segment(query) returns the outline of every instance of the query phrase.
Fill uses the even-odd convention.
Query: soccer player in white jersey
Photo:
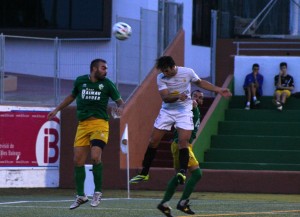
[[[179,157],[180,170],[177,174],[178,183],[184,184],[186,179],[186,174],[189,158],[188,146],[192,131],[194,129],[192,108],[193,106],[193,102],[191,98],[191,83],[192,83],[201,88],[218,93],[225,97],[229,97],[232,95],[229,89],[218,87],[204,80],[200,79],[193,69],[190,68],[177,66],[171,56],[162,56],[156,60],[156,68],[162,72],[157,75],[157,83],[159,92],[163,102],[158,116],[155,121],[153,130],[150,139],[148,147],[146,151],[142,165],[143,167],[141,173],[131,179],[129,183],[138,183],[142,181],[147,181],[149,178],[149,171],[152,162],[155,157],[158,145],[166,132],[170,130],[174,124],[178,133]]]

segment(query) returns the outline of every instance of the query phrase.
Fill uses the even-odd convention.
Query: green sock
[[[168,183],[167,188],[164,195],[163,200],[162,199],[161,203],[164,203],[171,200],[172,196],[173,196],[178,185],[178,181],[177,176],[174,176]]]
[[[93,165],[93,173],[95,188],[95,192],[102,192],[102,173],[103,165],[104,164],[100,163],[96,165]]]
[[[75,179],[77,195],[82,196],[86,195],[84,193],[84,183],[86,175],[85,172],[85,168],[84,166],[78,167],[75,166],[74,172],[75,174]]]
[[[180,201],[183,200],[185,200],[189,198],[193,191],[195,186],[199,180],[200,180],[202,176],[202,172],[200,168],[197,169],[191,172],[191,176],[189,180],[187,182],[185,187],[181,198]]]

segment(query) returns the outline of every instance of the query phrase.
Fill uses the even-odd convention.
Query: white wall
[[[113,24],[116,19],[116,16],[127,17],[127,18],[136,19],[140,19],[140,8],[144,8],[146,9],[158,11],[158,0],[113,0],[113,15],[112,20],[113,18]]]
[[[117,76],[122,79],[122,76],[116,74],[118,70],[115,68],[116,58],[116,39],[112,37],[112,40],[106,41],[91,41],[87,42],[81,41],[63,41],[61,44],[61,49],[59,54],[60,58],[59,62],[60,66],[59,71],[62,78],[67,79],[74,79],[78,76],[89,72],[89,65],[91,60],[95,58],[102,58],[107,60],[109,68],[107,76],[115,82]],[[54,41],[36,41],[21,39],[16,40],[6,40],[7,46],[5,50],[5,71],[20,73],[29,73],[33,75],[53,76],[54,72]],[[184,3],[184,10],[183,27],[185,31],[185,66],[193,68],[201,78],[210,76],[210,47],[194,46],[191,45],[192,25],[192,0],[176,0],[173,2]],[[129,22],[132,21],[133,29],[133,34],[139,34],[139,30],[135,21],[140,20],[140,14],[141,8],[154,11],[158,11],[158,0],[113,0],[113,6],[112,23],[115,23],[117,17],[125,17]],[[129,70],[118,73],[125,73],[124,78],[125,83],[127,82],[136,84],[138,80],[137,70],[139,66],[132,66],[133,70]],[[133,37],[127,41],[121,43],[124,45],[137,40]],[[155,59],[149,60],[149,64],[154,63]],[[142,78],[149,72],[143,72]],[[138,65],[138,61],[130,61]]]
[[[45,40],[37,39],[18,39],[18,40],[7,37],[5,44],[5,71],[14,73],[35,75],[38,76],[53,77],[55,72],[55,52],[54,39]],[[113,71],[113,44],[109,42],[98,41],[92,40],[88,42],[77,42],[64,40],[60,43],[59,56],[59,64],[60,68],[58,70],[62,79],[75,79],[78,75],[87,74],[89,73],[89,67],[91,60],[98,58],[102,58],[108,61],[108,77],[113,80],[115,80],[114,69]]]
[[[211,51],[210,47],[198,46],[192,45],[192,22],[193,0],[176,0],[176,2],[183,2],[184,4],[183,28],[185,32],[185,66],[188,67],[193,68],[198,75],[202,78],[209,77],[210,75],[210,69],[211,61],[210,59]]]
[[[193,68],[198,75],[203,78],[210,76],[210,63],[211,65],[210,56],[210,47],[196,46],[192,45],[192,14],[193,0],[175,0],[172,2],[180,3],[184,3],[183,24],[183,28],[185,32],[185,54],[184,65],[187,67]],[[115,17],[113,17],[114,23],[116,19],[116,15],[119,17],[125,17],[133,19],[140,19],[140,8],[144,8],[149,10],[158,11],[158,1],[150,0],[138,0],[134,1],[130,0],[115,0],[113,6],[113,14],[115,14]],[[136,78],[132,77],[130,81],[134,81]],[[154,65],[154,59],[150,62]],[[126,77],[130,77],[129,73]],[[133,35],[135,30],[133,29]],[[123,9],[126,7],[126,10]]]
[[[113,23],[120,21],[128,23],[132,28],[132,34],[130,38],[125,41],[117,41],[112,37],[112,44],[116,45],[113,55],[115,62],[115,70],[119,83],[134,84],[139,84],[143,79],[151,70],[155,62],[157,51],[157,19],[158,1],[144,0],[138,0],[134,1],[130,0],[115,0],[113,3]],[[140,13],[143,8],[143,14]]]
[[[1,169],[0,172],[0,187],[3,188],[55,188],[59,187],[59,169],[55,168],[56,169],[47,168],[39,167],[41,168],[22,167],[24,168],[9,167],[4,168],[6,169]]]
[[[279,64],[282,62],[286,62],[288,66],[287,70],[289,74],[293,76],[295,84],[295,88],[294,92],[300,91],[300,74],[299,70],[300,66],[300,57],[296,57],[278,56],[277,57],[271,56],[235,56],[234,61],[234,89],[235,95],[244,95],[243,85],[245,77],[247,74],[252,72],[252,65],[257,62],[260,66],[260,72],[264,77],[263,91],[263,95],[268,96],[272,96],[275,90],[274,83],[274,76],[279,73]]]
[[[184,3],[183,24],[183,28],[185,32],[185,54],[184,65],[187,67],[193,68],[198,75],[203,78],[210,76],[210,63],[211,65],[210,56],[211,51],[210,47],[196,46],[192,45],[192,14],[193,0],[175,0],[172,2],[180,3]],[[117,14],[120,17],[125,17],[135,19],[140,19],[140,8],[145,8],[145,9],[157,11],[158,9],[158,1],[150,0],[134,0],[136,1],[128,0],[115,0],[113,4],[113,16],[114,22]],[[126,7],[126,10],[123,8]]]
[[[117,77],[115,65],[116,61],[116,40],[113,36],[112,39],[107,41],[100,40],[80,41],[62,41],[60,45],[59,60],[60,67],[59,71],[61,78],[74,80],[78,76],[84,74],[89,73],[89,66],[92,59],[101,58],[107,60],[109,69],[107,77],[116,82],[116,77]],[[41,76],[52,77],[55,72],[54,66],[55,62],[54,40],[46,40],[18,39],[6,38],[5,53],[5,66],[4,70],[7,72],[21,73]],[[141,7],[150,10],[158,10],[158,1],[150,0],[113,0],[113,5],[112,24],[116,22],[116,17],[125,17],[129,19],[136,20],[140,20],[140,11]],[[135,70],[122,71],[131,83],[137,84],[138,72]],[[135,40],[135,37],[139,37],[139,29],[134,28],[132,32],[136,35],[130,40]],[[138,64],[139,62],[135,60],[133,64]],[[128,44],[129,40],[121,43],[124,43]],[[138,65],[133,68],[139,69]],[[136,52],[137,56],[140,53]]]

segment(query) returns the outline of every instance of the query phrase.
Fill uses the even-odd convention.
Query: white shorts
[[[192,130],[194,129],[193,118],[193,113],[192,111],[188,111],[182,112],[184,111],[177,112],[179,111],[161,109],[159,114],[155,121],[154,126],[156,128],[162,130],[171,130],[171,128],[175,123],[176,127],[176,128],[180,128],[186,130]]]

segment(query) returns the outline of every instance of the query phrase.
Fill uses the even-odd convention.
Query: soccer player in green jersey
[[[191,95],[193,102],[193,117],[194,129],[192,132],[189,142],[189,146],[188,148],[189,152],[189,156],[188,169],[191,174],[190,178],[185,185],[183,193],[178,203],[176,208],[181,211],[187,214],[196,214],[190,208],[189,202],[189,198],[193,191],[195,186],[202,177],[202,173],[199,164],[193,152],[192,147],[192,143],[196,136],[200,123],[200,112],[198,106],[199,105],[200,107],[203,103],[203,93],[199,90],[194,90]],[[168,217],[172,217],[171,213],[171,209],[169,205],[169,202],[174,194],[177,187],[179,183],[176,175],[170,179],[165,192],[164,196],[162,200],[157,207],[160,211]],[[180,167],[179,166],[179,157],[178,138],[178,134],[176,130],[175,130],[173,143],[171,145],[171,149],[173,157],[173,164],[176,171],[178,171]]]
[[[93,172],[95,188],[93,198],[91,202],[91,206],[94,207],[98,206],[100,202],[102,194],[102,163],[101,156],[104,148],[108,141],[109,129],[109,117],[107,113],[107,110],[109,98],[116,102],[117,106],[115,112],[119,115],[122,113],[124,102],[121,97],[119,92],[113,82],[106,77],[107,73],[107,64],[105,60],[101,59],[94,59],[90,65],[90,74],[77,77],[71,94],[64,99],[62,103],[58,105],[55,109],[48,114],[48,118],[51,119],[61,110],[70,104],[76,99],[77,109],[77,117],[79,121],[75,138],[74,147],[75,180],[77,196],[74,202],[70,207],[70,209],[74,209],[87,202],[88,202],[88,197],[84,194],[85,169],[84,165],[88,155],[90,152],[93,165]]]

